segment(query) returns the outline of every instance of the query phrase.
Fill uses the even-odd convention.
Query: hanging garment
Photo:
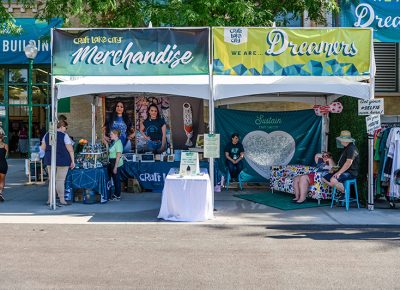
[[[383,181],[384,179],[384,170],[386,162],[387,155],[387,151],[386,147],[387,139],[389,135],[391,129],[385,129],[382,136],[379,148],[380,160],[379,175],[380,173],[380,181]]]
[[[400,147],[400,128],[392,128],[390,136],[390,140],[388,154],[388,158],[392,158],[392,164],[390,173],[390,177],[389,196],[391,197],[398,198],[400,195],[400,186],[395,182],[394,173],[397,169],[400,169],[400,151],[399,153]]]
[[[379,146],[381,139],[382,135],[382,131],[379,129],[375,131],[374,138],[374,160],[380,160],[379,151]]]

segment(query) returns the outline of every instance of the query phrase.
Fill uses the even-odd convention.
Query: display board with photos
[[[103,95],[103,121],[105,126],[112,115],[118,102],[122,102],[124,106],[124,110],[126,114],[133,126],[132,129],[135,133],[131,141],[124,149],[124,153],[135,153],[142,154],[148,152],[146,146],[146,141],[140,131],[140,123],[147,118],[147,110],[150,104],[154,104],[158,107],[161,117],[165,120],[166,124],[167,146],[164,152],[160,152],[168,155],[174,153],[174,150],[186,150],[190,147],[202,147],[204,143],[203,134],[205,129],[203,109],[203,100],[182,96],[166,95],[162,95],[151,93],[131,93],[127,94],[121,94]],[[187,146],[186,142],[188,138],[185,128],[185,119],[183,115],[183,105],[189,103],[192,110],[190,115],[192,132],[191,134],[192,146]],[[164,161],[168,161],[167,156]]]

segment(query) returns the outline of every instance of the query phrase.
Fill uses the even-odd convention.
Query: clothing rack
[[[381,128],[384,129],[391,128],[400,127],[400,122],[396,123],[398,122],[394,123],[381,123]]]
[[[388,150],[395,150],[397,153],[400,149],[398,139],[391,139],[390,148],[386,147],[386,144],[380,142],[387,142],[388,134],[390,138],[391,131],[400,129],[400,116],[390,116],[390,118],[384,118],[384,122],[381,123],[382,130],[379,133],[378,139],[376,145],[378,146],[374,146],[374,152],[375,160],[379,160],[378,172],[375,181],[375,195],[384,195],[389,202],[392,209],[396,207],[395,203],[400,201],[400,190],[398,186],[394,183],[393,178],[394,178],[393,174],[395,170],[400,168],[399,165],[399,158],[396,153],[388,158]],[[396,166],[393,170],[392,166]],[[388,164],[385,162],[389,162]],[[389,163],[389,167],[387,166]]]

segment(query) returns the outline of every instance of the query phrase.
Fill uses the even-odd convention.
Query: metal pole
[[[373,179],[373,147],[374,137],[372,134],[368,134],[368,210],[374,210],[374,198]]]
[[[322,118],[321,138],[321,152],[329,150],[328,149],[328,142],[329,124],[329,119],[328,115],[323,115]]]
[[[51,81],[51,118],[52,122],[50,127],[49,125],[49,142],[52,147],[51,154],[51,169],[49,185],[50,189],[51,198],[50,203],[50,207],[54,210],[56,210],[56,153],[57,147],[56,149],[57,139],[57,100],[55,82],[55,78],[52,74]],[[52,28],[51,33],[51,47],[53,47],[53,38],[54,28]],[[51,61],[52,63],[51,67],[53,73],[53,56],[51,52]]]
[[[91,136],[92,140],[91,141],[92,145],[95,145],[96,141],[96,123],[95,119],[96,111],[96,98],[97,97],[93,96],[92,104],[91,104],[92,122],[92,129]]]
[[[373,211],[374,209],[374,198],[373,177],[373,144],[374,146],[373,134],[368,134],[368,210]],[[371,41],[370,64],[370,99],[374,99],[375,93],[375,70],[376,72],[375,63],[374,51],[373,40],[373,30],[371,27]]]
[[[214,126],[215,128],[214,119],[214,102],[213,89],[212,62],[212,50],[211,52],[212,44],[212,37],[209,37],[209,61],[209,132],[210,134],[214,134]],[[214,201],[215,197],[214,188],[214,158],[210,158],[209,160],[210,178],[212,194],[212,207],[214,210]],[[209,33],[209,36],[213,35]]]
[[[27,59],[29,60],[28,77],[28,158],[30,161],[31,155],[31,146],[32,130],[32,86],[33,82],[32,78],[33,72],[33,59]]]
[[[57,133],[57,99],[55,95],[55,79],[56,78],[52,77],[52,94],[51,111],[52,121],[49,127],[49,141],[51,148],[51,163],[50,182],[51,202],[50,200],[51,208],[56,211],[56,167]]]

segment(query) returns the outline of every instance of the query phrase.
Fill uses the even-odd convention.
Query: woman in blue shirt
[[[74,158],[74,153],[72,145],[72,141],[69,136],[66,132],[69,124],[65,121],[59,121],[57,124],[57,134],[56,157],[56,191],[60,201],[60,203],[56,206],[69,205],[65,199],[65,180],[69,169],[73,169],[75,167]],[[44,165],[47,166],[48,173],[51,174],[51,152],[50,137],[49,133],[46,133],[42,141],[41,148],[45,153],[44,158]],[[47,205],[50,205],[51,195],[50,186],[49,184],[49,189]]]
[[[109,135],[111,130],[116,129],[120,131],[120,136],[119,138],[121,141],[125,152],[129,152],[131,149],[131,140],[133,140],[135,131],[132,123],[125,111],[125,107],[123,103],[119,101],[116,104],[114,108],[111,116],[106,122],[103,128],[103,143],[110,143],[110,139]]]

